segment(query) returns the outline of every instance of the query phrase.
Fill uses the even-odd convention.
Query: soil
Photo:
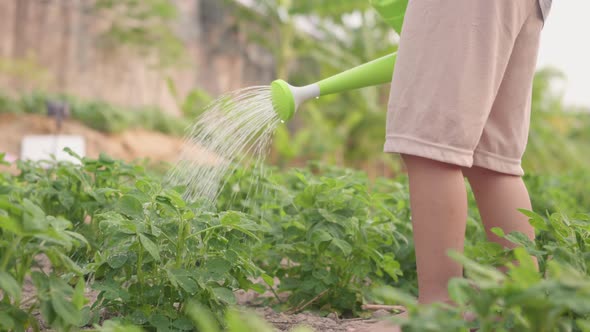
[[[314,332],[367,332],[372,330],[370,327],[382,318],[392,315],[389,311],[381,309],[366,314],[370,318],[341,318],[335,313],[331,313],[326,316],[321,316],[314,312],[308,311],[304,311],[297,313],[293,313],[277,312],[268,306],[264,306],[265,299],[273,298],[273,294],[269,291],[261,295],[253,291],[236,291],[237,304],[248,310],[252,311],[264,319],[268,323],[273,325],[277,332],[290,331],[299,326],[303,326],[311,328]],[[289,294],[279,293],[279,297],[283,302]],[[276,285],[279,280],[275,280]]]
[[[63,123],[60,135],[79,135],[85,138],[86,144],[86,156],[96,158],[102,151],[112,157],[129,161],[147,158],[153,162],[175,162],[183,142],[182,138],[168,136],[162,133],[138,129],[130,130],[120,134],[107,134],[88,128],[81,123],[73,120],[67,120]],[[23,138],[27,135],[48,135],[56,133],[55,124],[53,120],[45,116],[30,114],[0,114],[0,152],[5,152],[14,159],[20,157],[20,148]]]
[[[372,324],[378,320],[375,319],[363,319],[359,318],[347,319],[341,319],[333,314],[326,317],[321,317],[316,314],[309,312],[305,312],[291,315],[274,312],[273,309],[267,307],[254,310],[269,323],[273,325],[277,331],[290,331],[299,326],[306,326],[317,332],[369,332]]]

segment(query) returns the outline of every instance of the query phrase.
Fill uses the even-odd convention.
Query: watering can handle
[[[396,58],[396,52],[350,69],[343,72],[327,78],[318,82],[320,92],[320,96],[371,86],[378,85],[391,82]]]

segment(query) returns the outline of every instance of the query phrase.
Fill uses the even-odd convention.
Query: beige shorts
[[[527,143],[531,103],[532,83],[535,70],[543,17],[537,0],[410,0],[405,17],[392,84],[388,109],[385,151],[414,155],[466,167],[478,166],[504,173],[522,176],[521,160]]]

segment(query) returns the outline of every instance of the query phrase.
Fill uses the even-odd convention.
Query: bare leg
[[[466,192],[463,174],[460,167],[420,157],[408,155],[402,155],[409,176],[410,190],[410,199],[414,239],[416,255],[419,293],[418,301],[422,304],[426,304],[434,302],[450,302],[447,289],[447,284],[451,278],[462,276],[462,266],[447,256],[447,250],[452,249],[463,253],[467,213],[467,203]],[[366,330],[373,332],[400,332],[400,328],[387,322],[382,322]]]
[[[423,304],[438,302],[449,302],[447,287],[449,280],[463,275],[463,267],[447,256],[447,252],[451,249],[462,253],[465,237],[465,227],[467,220],[467,195],[465,189],[465,181],[460,167],[420,157],[408,155],[402,155],[410,181],[410,200],[418,276],[418,301]],[[401,329],[386,322],[382,322],[366,330],[373,332],[397,332]]]
[[[447,256],[448,250],[452,249],[459,252],[463,252],[467,214],[467,205],[466,192],[463,174],[460,167],[424,158],[407,155],[402,155],[408,171],[410,187],[410,199],[417,265],[419,296],[418,301],[424,304],[440,301],[448,301],[447,284],[451,278],[462,276],[462,266]]]
[[[480,214],[488,239],[509,248],[515,247],[515,245],[507,240],[500,238],[489,230],[494,227],[499,227],[506,233],[517,231],[523,233],[533,241],[535,237],[534,228],[530,225],[526,216],[516,209],[524,209],[531,210],[531,203],[527,189],[521,177],[505,174],[474,166],[470,169],[464,167],[463,172],[470,184],[475,196]]]

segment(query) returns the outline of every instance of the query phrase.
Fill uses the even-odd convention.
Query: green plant
[[[458,307],[416,305],[416,274],[412,239],[407,176],[370,181],[365,173],[311,162],[307,168],[290,170],[237,168],[223,189],[215,207],[200,201],[188,203],[181,198],[180,188],[167,188],[159,177],[137,164],[129,164],[103,155],[96,159],[78,157],[79,165],[53,161],[16,163],[18,175],[0,171],[0,328],[21,331],[39,326],[35,314],[39,312],[45,324],[62,331],[89,324],[98,330],[123,332],[127,329],[219,331],[223,328],[232,332],[264,331],[269,328],[249,314],[227,309],[235,303],[233,292],[237,289],[274,292],[289,296],[276,307],[289,311],[316,310],[323,314],[334,311],[359,315],[361,303],[385,297],[385,301],[406,305],[413,315],[405,323],[405,331],[466,331],[477,326],[482,331],[587,331],[590,318],[590,251],[590,218],[587,214],[587,172],[580,170],[547,176],[526,175],[536,213],[524,211],[538,234],[534,244],[520,233],[506,234],[498,229],[492,231],[520,246],[512,251],[486,241],[472,194],[469,198],[469,215],[465,254],[453,256],[465,266],[466,275],[449,283],[449,290]],[[90,304],[84,296],[85,286],[99,292],[97,300]],[[23,297],[23,290],[28,283],[34,284],[37,293]],[[369,291],[384,285],[395,286],[376,295]],[[536,256],[541,270],[535,271],[528,255]],[[467,323],[461,313],[471,311],[476,320]],[[507,265],[507,274],[499,273],[494,266]],[[7,165],[0,153],[0,164]],[[260,277],[267,286],[258,285]]]
[[[271,276],[279,279],[278,292],[289,292],[288,304],[291,310],[296,311],[309,307],[318,308],[328,311],[356,312],[362,303],[367,283],[379,284],[385,280],[402,283],[398,278],[403,274],[397,252],[405,259],[410,259],[408,244],[409,225],[386,207],[385,200],[397,197],[369,192],[367,179],[359,172],[326,168],[323,176],[315,176],[309,171],[295,171],[282,175],[262,177],[237,175],[234,182],[229,182],[220,200],[221,209],[233,209],[246,208],[247,213],[259,218],[272,229],[256,250],[262,266],[270,276],[264,279],[272,288],[273,284]],[[393,202],[402,210],[407,208],[406,196],[402,196],[400,202]],[[254,187],[244,179],[265,182],[259,188]],[[242,206],[233,206],[234,201]]]
[[[495,252],[497,265],[508,267],[505,275],[489,264],[482,264],[471,258],[455,253],[451,255],[465,267],[466,277],[452,280],[449,284],[449,293],[452,299],[457,305],[453,307],[447,305],[419,306],[413,297],[394,289],[380,289],[380,295],[390,301],[405,304],[410,312],[410,319],[400,321],[404,326],[404,331],[439,331],[443,330],[464,331],[477,327],[481,331],[587,331],[590,314],[590,272],[587,267],[590,260],[587,249],[590,242],[590,215],[580,215],[570,218],[560,214],[554,214],[546,218],[532,212],[522,211],[530,217],[531,224],[536,228],[538,235],[535,243],[531,242],[524,234],[518,233],[505,234],[499,229],[493,229],[496,234],[520,246],[512,250],[500,249]],[[474,321],[466,321],[461,313],[472,312]],[[530,255],[537,256],[540,268],[538,272]]]
[[[250,260],[250,248],[252,241],[256,240],[259,227],[245,216],[230,212],[217,215],[186,204],[175,191],[159,189],[157,184],[143,180],[138,182],[135,189],[125,190],[114,209],[98,214],[95,222],[99,224],[99,235],[103,244],[93,258],[94,288],[100,291],[95,308],[105,308],[122,316],[127,322],[162,329],[185,330],[191,326],[183,314],[184,304],[192,299],[208,307],[220,318],[226,305],[235,303],[233,290],[254,288],[263,291],[248,279],[259,275],[260,271]]]
[[[64,218],[47,215],[36,203],[13,192],[13,188],[18,187],[18,183],[11,182],[11,178],[2,177],[0,182],[0,289],[3,295],[0,305],[0,329],[24,331],[26,327],[38,328],[38,324],[32,312],[39,309],[43,318],[50,326],[64,331],[76,326],[83,326],[87,320],[88,307],[85,307],[83,269],[71,260],[68,255],[74,248],[88,246],[84,236],[72,231],[72,223]],[[22,299],[23,288],[32,281],[37,290],[36,294]],[[48,266],[45,260],[51,264],[51,270],[47,271]]]
[[[126,164],[102,154],[99,159],[81,158],[68,151],[80,160],[79,166],[68,163],[48,162],[41,163],[19,162],[20,175],[5,177],[11,200],[23,200],[27,205],[22,210],[38,213],[50,212],[57,215],[60,227],[73,227],[78,233],[66,231],[83,239],[82,233],[89,239],[85,249],[52,251],[52,268],[57,272],[68,272],[64,265],[89,280],[90,287],[100,292],[90,311],[85,314],[86,321],[97,322],[100,310],[117,315],[123,322],[169,330],[185,330],[193,328],[183,311],[185,301],[192,300],[203,304],[221,318],[226,305],[235,303],[233,291],[239,289],[252,289],[262,292],[264,288],[250,281],[262,272],[251,260],[251,246],[265,231],[245,214],[230,211],[217,213],[201,203],[187,204],[176,191],[162,186],[161,179],[150,175],[140,166]],[[49,301],[55,301],[51,284],[40,284],[39,294]],[[75,220],[74,224],[65,222],[63,218]],[[17,269],[27,273],[27,266]],[[62,264],[55,264],[57,258],[63,260]],[[64,293],[63,298],[69,298],[70,294]],[[3,236],[8,242],[11,238]]]

